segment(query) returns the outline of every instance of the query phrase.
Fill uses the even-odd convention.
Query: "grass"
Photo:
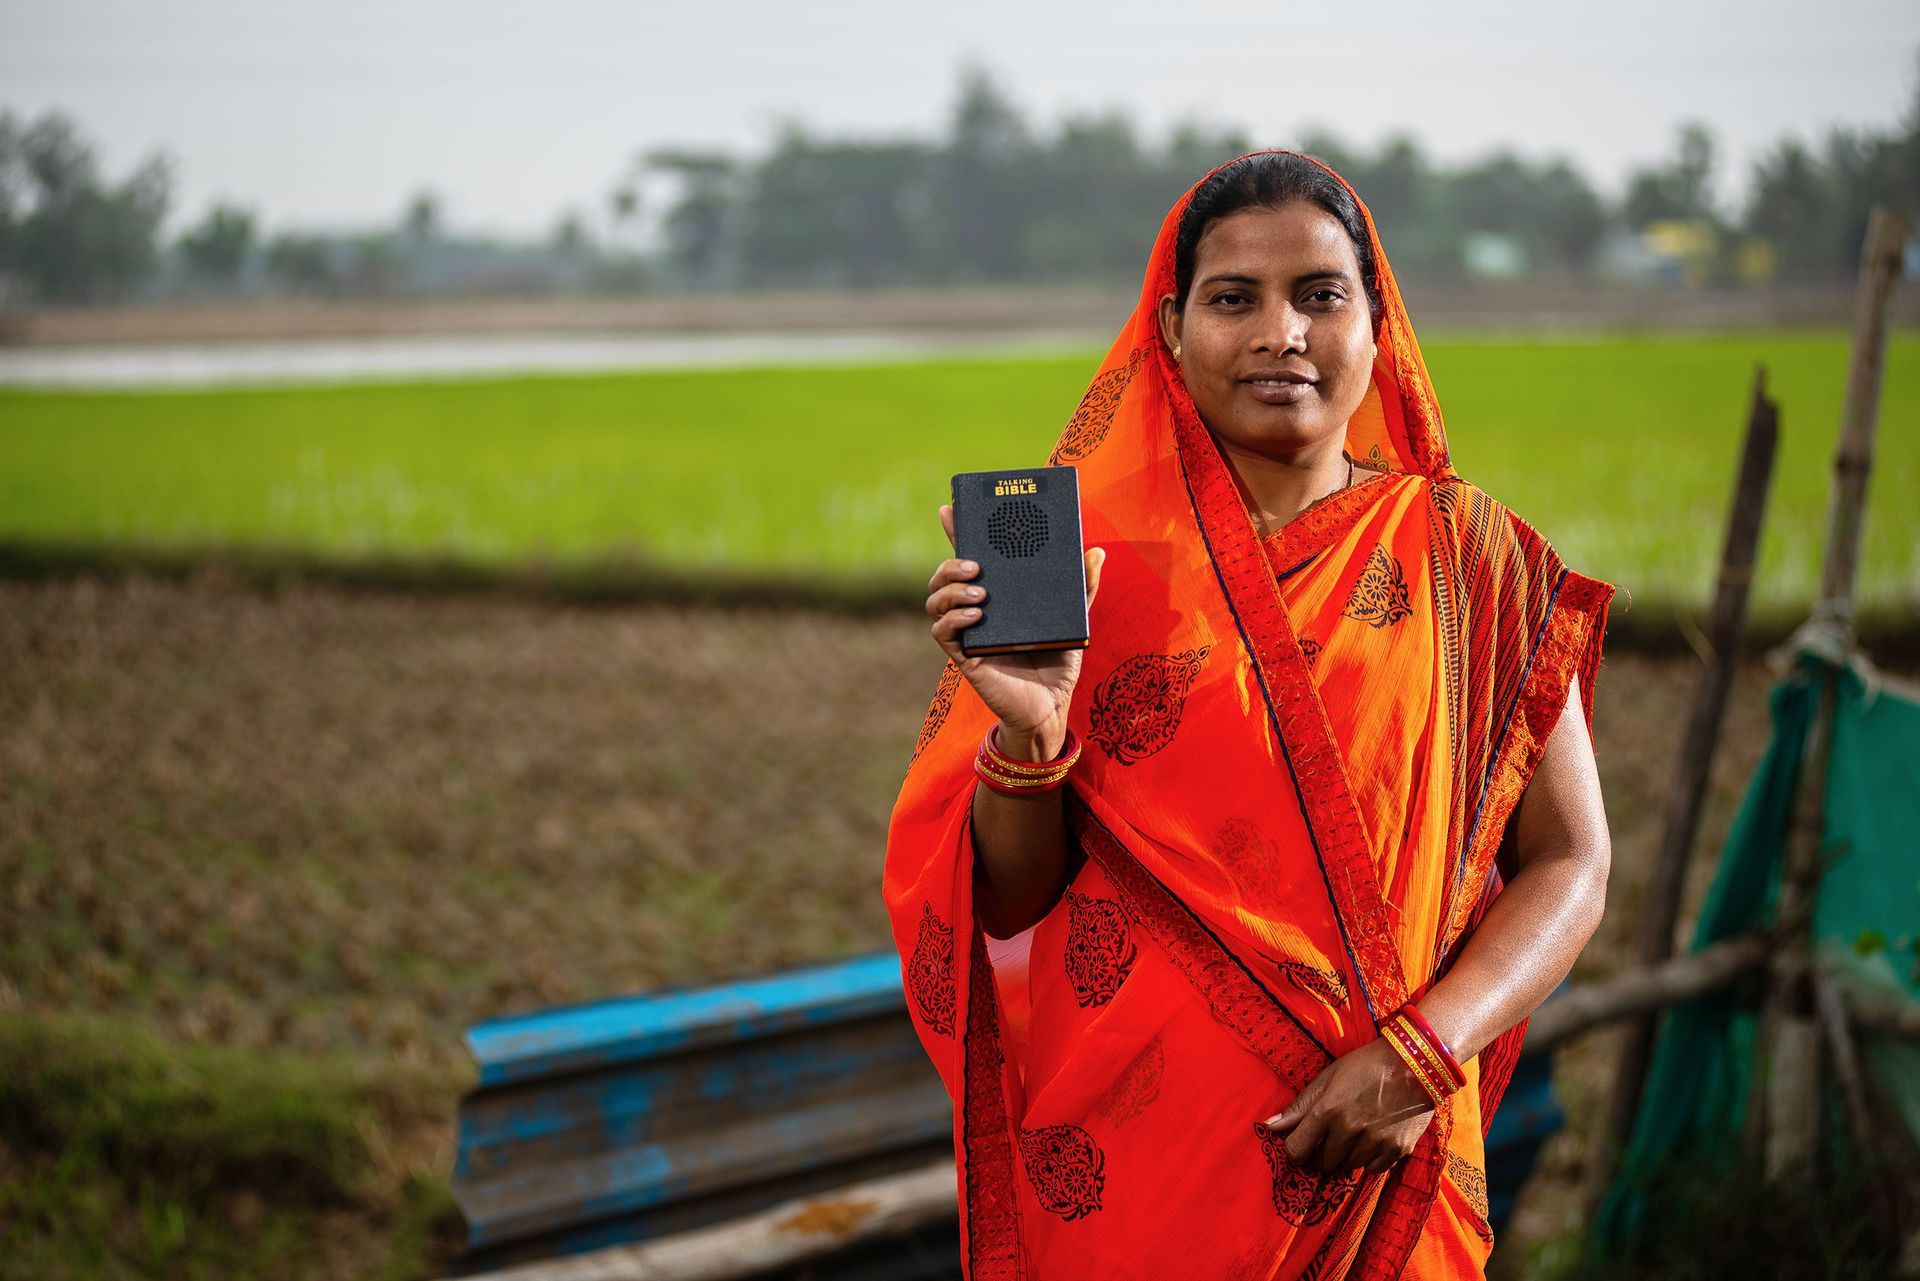
[[[435,565],[458,578],[544,566],[562,574],[762,580],[910,595],[946,548],[932,516],[952,472],[1041,460],[1076,402],[1096,359],[1087,357],[954,360],[916,365],[508,379],[493,382],[161,393],[0,393],[0,560],[141,556],[190,560],[218,550],[299,565]],[[1794,615],[1817,581],[1830,456],[1847,368],[1845,335],[1768,333],[1543,341],[1435,340],[1426,345],[1462,472],[1528,516],[1575,566],[1621,583],[1644,610],[1666,611],[1704,599],[1717,548],[1754,365],[1765,361],[1783,416],[1783,439],[1755,603],[1763,614]],[[1860,594],[1868,610],[1913,620],[1920,603],[1920,335],[1898,334],[1890,346]]]
[[[450,1123],[450,1080],[340,1062],[163,1041],[136,1018],[18,1012],[0,1017],[0,1278],[69,1281],[131,1277],[269,1279],[350,1275],[392,1281],[437,1275],[450,1255],[457,1223],[445,1177],[406,1151]]]

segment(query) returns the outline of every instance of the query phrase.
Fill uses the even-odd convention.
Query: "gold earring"
[[[1181,354],[1181,347],[1179,344],[1175,344],[1172,348],[1172,353],[1173,358],[1178,359]]]

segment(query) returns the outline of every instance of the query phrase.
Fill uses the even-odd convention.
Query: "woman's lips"
[[[1258,402],[1270,405],[1282,405],[1295,403],[1302,400],[1311,393],[1314,385],[1310,382],[1247,381],[1243,384]]]

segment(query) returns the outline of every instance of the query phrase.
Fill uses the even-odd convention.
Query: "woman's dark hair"
[[[1365,218],[1345,185],[1322,165],[1292,152],[1247,155],[1220,168],[1198,186],[1178,226],[1175,248],[1176,305],[1183,309],[1193,276],[1197,246],[1207,228],[1218,219],[1247,208],[1276,208],[1294,200],[1306,200],[1325,210],[1343,226],[1353,244],[1373,325],[1377,331],[1380,317],[1376,267]]]

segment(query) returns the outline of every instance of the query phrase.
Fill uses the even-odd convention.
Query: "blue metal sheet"
[[[479,1068],[479,1083],[484,1088],[651,1057],[668,1052],[730,1042],[796,1028],[904,1009],[899,956],[890,951],[772,976],[706,988],[681,988],[484,1022],[469,1029],[465,1040]]]
[[[488,1180],[466,1182],[458,1191],[473,1246],[486,1246],[574,1224],[635,1212],[880,1151],[924,1144],[950,1135],[951,1119],[945,1088],[937,1079],[892,1091],[872,1092],[681,1137],[679,1142],[610,1148],[564,1163],[540,1163]]]
[[[537,1088],[521,1087],[470,1097],[461,1113],[458,1175],[482,1174],[497,1165],[506,1149],[532,1159],[589,1146],[610,1147],[654,1141],[752,1114],[777,1111],[814,1098],[927,1080],[931,1069],[918,1042],[896,1027],[874,1028],[858,1040],[841,1036],[797,1042],[785,1037],[770,1045],[749,1042],[728,1051],[710,1050],[626,1069],[569,1077]]]

